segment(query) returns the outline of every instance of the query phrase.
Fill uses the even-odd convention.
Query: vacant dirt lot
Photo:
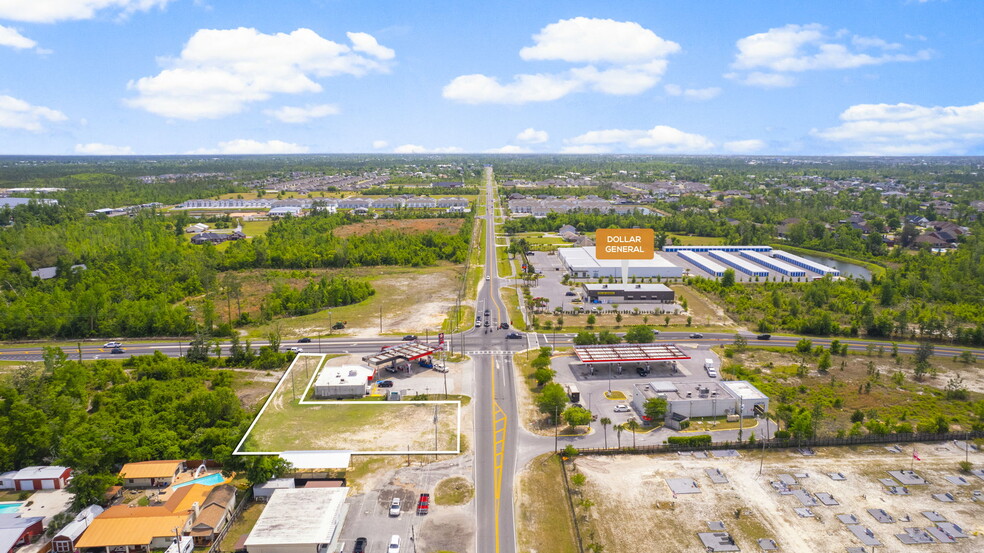
[[[457,219],[379,219],[350,224],[336,228],[332,233],[336,236],[342,238],[355,235],[363,235],[374,231],[391,230],[403,233],[420,233],[430,231],[443,232],[449,234],[458,233],[465,219],[455,218]]]
[[[912,527],[925,528],[933,525],[921,512],[934,510],[972,536],[952,544],[919,545],[919,552],[974,552],[984,550],[984,538],[972,533],[984,531],[984,502],[971,501],[972,491],[984,488],[984,480],[964,474],[970,484],[962,487],[947,482],[945,476],[958,476],[957,464],[965,454],[951,443],[916,445],[921,461],[915,461],[915,470],[931,483],[925,486],[909,486],[910,496],[889,495],[878,479],[889,478],[888,470],[910,469],[912,445],[902,446],[902,453],[892,453],[880,446],[819,449],[814,457],[791,452],[768,452],[762,475],[758,476],[760,453],[743,453],[741,458],[695,458],[689,455],[635,456],[576,458],[576,468],[588,478],[581,497],[593,501],[582,536],[590,535],[608,551],[662,552],[667,551],[703,551],[696,532],[708,532],[707,521],[722,521],[742,551],[759,551],[758,538],[774,538],[782,551],[811,552],[839,552],[862,544],[835,515],[852,514],[884,544],[876,550],[898,552],[913,550],[894,536]],[[780,495],[769,482],[778,481],[780,474],[805,474],[792,488],[831,494],[840,505],[811,507],[815,517],[800,517],[793,509],[804,506],[794,495]],[[674,495],[664,479],[685,477],[696,481],[702,493]],[[878,523],[866,509],[884,509],[897,520],[893,523]],[[719,469],[730,481],[725,484],[714,484],[704,472],[709,468]],[[957,501],[947,504],[932,498],[932,493],[954,493]],[[977,467],[984,464],[984,453],[971,453]],[[847,480],[835,481],[826,473],[841,472]],[[741,508],[741,519],[734,515]]]

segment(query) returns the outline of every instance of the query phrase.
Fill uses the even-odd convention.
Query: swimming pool
[[[212,485],[217,485],[222,483],[226,480],[220,472],[219,472],[195,479],[179,484],[173,486],[172,489],[176,489],[193,484]]]
[[[22,502],[11,502],[7,503],[0,503],[0,513],[16,513],[19,509],[19,508],[25,504]]]

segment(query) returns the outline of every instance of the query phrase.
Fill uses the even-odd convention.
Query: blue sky
[[[238,1],[212,0],[0,0],[0,154],[155,154],[224,153],[470,152],[830,155],[984,155],[984,2],[977,0],[867,0],[792,2],[783,0],[501,1],[489,2],[340,0]]]

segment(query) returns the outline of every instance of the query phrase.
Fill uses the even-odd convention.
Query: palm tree
[[[621,438],[622,432],[626,429],[625,424],[617,424],[612,427],[616,431],[619,449],[621,449]]]
[[[633,444],[633,450],[636,446],[636,431],[640,426],[638,422],[634,419],[630,419],[626,424],[626,427],[632,432]]]
[[[607,417],[603,417],[599,421],[603,428],[605,444],[605,448],[607,449],[607,426],[612,423],[611,419]]]

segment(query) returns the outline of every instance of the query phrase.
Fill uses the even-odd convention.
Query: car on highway
[[[660,330],[655,328],[653,328],[652,331],[654,335],[654,336],[658,336],[660,334]]]
[[[355,540],[355,543],[353,548],[352,553],[365,553],[367,546],[368,540],[364,537],[360,537]]]
[[[288,352],[295,353],[303,353],[303,349],[299,347],[288,347],[286,351]]]
[[[486,277],[486,281],[489,281],[491,277],[489,276],[491,275],[487,275]]]
[[[520,333],[516,332],[513,332],[506,335],[507,340],[508,339],[522,339],[523,337],[524,336]]]
[[[389,512],[389,516],[399,516],[401,511],[401,499],[398,497],[394,497],[391,502]]]
[[[307,337],[303,337],[303,338],[298,339],[298,343],[309,343],[311,342],[311,338]]]
[[[614,409],[614,412],[618,413],[619,412],[630,412],[630,407],[626,404],[617,404]]]
[[[121,347],[113,347],[111,351],[112,354],[121,354],[125,353],[125,350]]]
[[[498,328],[501,329],[509,329],[509,325],[510,324],[503,322],[499,324]]]
[[[112,341],[104,344],[103,348],[115,348],[122,347],[123,344],[120,342]]]
[[[481,327],[481,323],[482,324],[480,319],[477,319],[475,323],[475,327]]]
[[[768,334],[760,334],[756,336],[756,339],[761,340],[770,340],[772,335]]]
[[[393,535],[392,537],[386,553],[399,553],[400,549],[400,539],[399,535]]]
[[[484,325],[485,327],[489,327],[491,324],[489,320],[485,320]]]
[[[484,312],[484,316],[487,317],[489,317],[491,313],[489,309],[486,309]]]
[[[413,341],[417,340],[417,337],[418,336],[410,334],[412,335],[406,335],[401,339],[404,341]]]
[[[693,333],[689,335],[691,339],[700,339],[704,337],[702,333]]]
[[[382,381],[378,381],[377,386],[380,388],[388,388],[393,387],[394,383],[392,380],[380,380]]]

